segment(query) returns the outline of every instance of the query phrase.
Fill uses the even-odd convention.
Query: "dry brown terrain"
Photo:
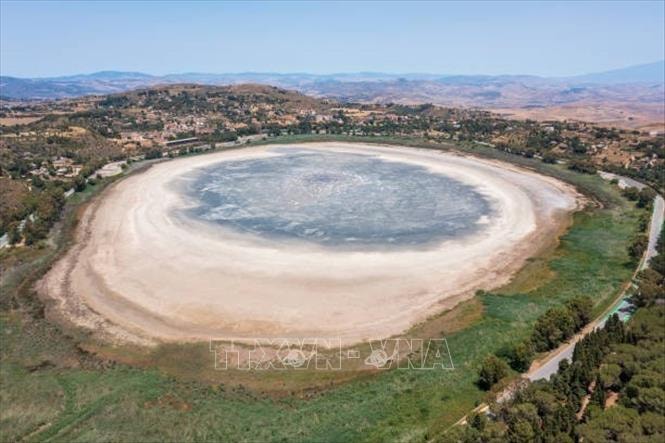
[[[528,119],[546,121],[555,120],[559,121],[572,120],[596,123],[601,126],[614,127],[625,129],[634,129],[647,132],[665,132],[665,117],[663,105],[654,104],[634,104],[606,102],[593,104],[578,103],[561,106],[554,106],[531,108],[491,108],[490,111],[495,112],[507,118]]]
[[[32,123],[41,120],[44,116],[39,116],[29,117],[0,117],[0,126],[8,126],[23,125]]]
[[[412,105],[427,103],[449,107],[475,108],[489,110],[514,118],[542,120],[575,120],[596,123],[603,126],[652,131],[662,131],[665,127],[665,92],[663,84],[622,84],[606,85],[578,84],[563,82],[554,82],[524,77],[479,80],[463,79],[454,82],[424,81],[361,82],[342,82],[307,85],[300,90],[315,96],[346,99],[363,103],[398,103]]]

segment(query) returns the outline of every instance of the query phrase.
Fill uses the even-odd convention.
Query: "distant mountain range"
[[[544,120],[557,119],[573,119],[591,121],[605,125],[634,129],[662,131],[665,127],[665,61],[603,72],[562,78],[549,78],[525,75],[477,75],[393,74],[367,72],[320,75],[304,73],[235,73],[223,74],[189,73],[156,76],[138,72],[105,71],[96,73],[48,78],[19,78],[0,75],[0,100],[31,100],[60,99],[92,95],[104,95],[167,84],[190,83],[206,85],[263,84],[297,91],[313,97],[334,99],[342,102],[415,104],[430,103],[443,106],[480,108],[498,112],[508,117]]]
[[[607,84],[634,83],[661,83],[665,82],[665,60],[658,62],[632,66],[603,72],[572,77],[568,80],[586,83]]]
[[[479,91],[479,97],[497,97],[494,89],[517,85],[528,88],[546,89],[551,88],[564,90],[576,87],[592,88],[631,84],[645,86],[662,85],[665,81],[665,60],[653,63],[604,72],[564,78],[549,78],[521,75],[504,75],[498,76],[474,75],[397,74],[367,72],[321,75],[302,73],[236,73],[224,74],[188,73],[157,76],[136,72],[105,71],[87,74],[47,78],[21,78],[0,75],[0,97],[6,99],[52,99],[121,92],[160,84],[191,83],[218,85],[245,83],[267,84],[297,90],[315,95],[321,95],[358,100],[357,93],[348,93],[358,89],[364,90],[369,82],[375,90],[385,84],[391,90],[399,89],[400,85],[406,89],[422,86],[426,89],[465,87],[489,88],[489,91]]]

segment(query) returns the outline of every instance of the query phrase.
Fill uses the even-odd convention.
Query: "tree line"
[[[528,338],[508,349],[499,351],[498,355],[490,355],[483,361],[479,371],[478,384],[482,389],[488,390],[509,373],[509,368],[519,372],[524,372],[528,370],[537,352],[544,352],[554,349],[580,331],[591,319],[593,303],[589,297],[581,296],[568,301],[565,305],[550,308],[537,319]]]

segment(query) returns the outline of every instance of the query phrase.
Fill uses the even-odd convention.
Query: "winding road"
[[[549,378],[558,371],[559,363],[565,359],[571,360],[576,343],[587,334],[598,328],[602,328],[609,317],[613,313],[624,303],[625,292],[632,286],[632,282],[626,285],[614,302],[602,315],[586,327],[571,340],[549,354],[544,361],[534,363],[531,370],[522,376],[532,381]],[[657,195],[654,201],[648,236],[648,246],[638,267],[636,273],[646,268],[650,259],[658,253],[656,247],[665,216],[665,201],[661,195]],[[620,187],[635,187],[641,190],[645,185],[632,179],[608,173],[600,173],[604,179],[618,179]]]

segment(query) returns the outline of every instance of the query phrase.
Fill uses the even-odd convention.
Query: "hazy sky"
[[[202,2],[11,2],[2,0],[0,4],[0,72],[5,75],[26,76],[50,76],[106,70],[130,70],[157,74],[191,72],[301,72],[322,73],[364,71],[378,71],[398,73],[418,72],[451,74],[531,74],[553,76],[587,73],[665,59],[664,1],[632,2],[464,2],[366,2],[228,2],[224,3]]]

